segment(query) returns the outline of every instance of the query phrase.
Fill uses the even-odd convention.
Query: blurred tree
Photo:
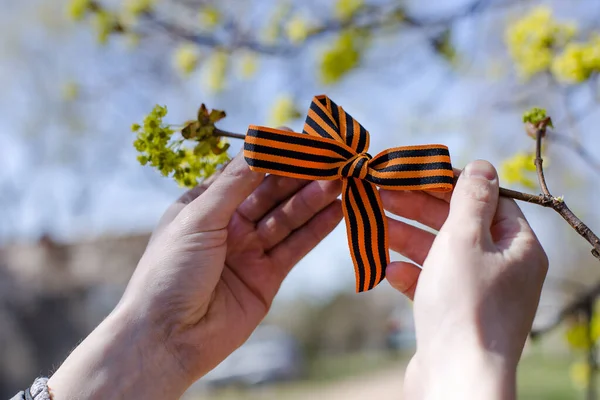
[[[116,6],[96,0],[71,0],[69,14],[76,20],[90,19],[100,43],[104,44],[113,36],[133,35],[143,41],[156,41],[157,37],[168,36],[177,44],[172,52],[175,68],[185,76],[193,76],[196,69],[204,69],[204,87],[211,92],[222,92],[233,78],[234,62],[238,70],[255,71],[257,65],[275,58],[290,58],[313,47],[312,57],[301,65],[312,72],[321,87],[340,85],[350,74],[379,74],[376,48],[395,47],[411,38],[417,45],[402,50],[402,59],[393,62],[406,63],[416,51],[425,51],[435,58],[428,63],[442,62],[454,78],[471,79],[484,66],[502,71],[501,58],[513,73],[499,75],[500,86],[515,83],[524,96],[512,91],[506,104],[518,108],[539,100],[550,93],[558,94],[562,108],[556,131],[537,133],[537,159],[548,148],[540,145],[542,134],[550,143],[573,151],[590,170],[600,172],[598,158],[588,151],[578,130],[580,122],[599,102],[598,78],[600,71],[600,29],[597,18],[589,23],[556,15],[550,6],[533,4],[523,6],[522,2],[474,0],[445,7],[438,5],[418,6],[408,1],[335,0],[327,3],[280,1],[236,3],[230,1],[190,0],[132,0]],[[141,126],[133,127],[138,134],[136,149],[141,152],[140,162],[153,164],[165,175],[171,175],[183,186],[193,186],[213,171],[206,163],[217,165],[225,160],[218,136],[238,136],[216,128],[215,121],[198,116],[197,120],[187,122],[179,130],[161,121],[167,110],[156,119],[156,108]],[[532,145],[528,151],[520,149],[505,158],[500,170],[504,183],[530,189],[537,189],[535,156]],[[496,46],[486,46],[483,63],[478,60],[479,55],[468,48],[469,41],[461,40],[465,24],[483,21],[501,26],[504,46],[498,46],[499,39],[490,40]],[[285,92],[274,101],[269,122],[276,127],[302,116],[293,96]],[[574,325],[567,336],[570,344],[588,349],[598,338],[595,319],[589,318],[588,325]],[[540,182],[547,203],[552,198],[559,212],[563,197],[551,197],[542,178]],[[544,118],[530,114],[524,120],[535,124]],[[591,2],[577,1],[582,11],[592,8]],[[201,154],[206,162],[193,166],[193,159]],[[189,134],[205,126],[208,135]],[[585,106],[573,113],[574,105],[583,101]],[[471,43],[478,39],[471,27]],[[536,130],[530,125],[529,134],[535,138]],[[183,144],[191,138],[193,149]],[[420,65],[418,69],[428,70],[428,65]],[[246,79],[253,73],[243,73]],[[590,364],[589,372],[597,368]],[[575,376],[582,375],[579,367]]]
[[[327,91],[371,129],[374,145],[397,145],[412,141],[440,140],[449,143],[457,166],[478,156],[500,162],[503,184],[529,190],[537,184],[532,165],[534,144],[524,135],[519,114],[533,106],[543,106],[554,119],[555,129],[546,133],[544,151],[550,183],[588,221],[598,226],[596,204],[600,157],[592,150],[598,146],[599,59],[600,5],[597,0],[544,1],[500,0],[459,0],[432,2],[409,0],[122,0],[0,0],[0,82],[4,88],[0,100],[0,240],[37,235],[45,231],[73,238],[109,230],[149,229],[151,225],[136,210],[153,205],[157,214],[179,189],[137,165],[131,143],[136,141],[140,162],[153,165],[187,187],[211,173],[227,156],[227,142],[214,136],[215,120],[197,108],[202,102],[226,109],[230,117],[217,123],[240,131],[249,123],[289,124],[297,122],[312,95]],[[575,307],[567,307],[562,315],[577,315],[572,324],[594,326],[598,324],[580,313],[600,291],[588,285],[599,277],[592,263],[576,262],[574,255],[588,250],[546,215],[533,221],[540,235],[551,235],[561,246],[546,246],[553,253],[551,274],[564,281],[564,275],[584,286],[587,303],[572,295]],[[328,333],[307,332],[314,347],[340,339],[347,350],[365,338],[355,320],[372,315],[343,295],[326,305],[322,315],[352,329],[343,332],[332,323],[324,325]],[[360,317],[346,320],[341,311],[355,308]],[[574,375],[593,374],[597,367],[575,368]],[[140,121],[136,138],[127,130],[133,121]],[[170,114],[153,107],[156,103],[169,105]],[[570,340],[581,339],[582,328],[576,328]],[[557,298],[559,293],[546,289],[546,296]],[[538,211],[524,205],[529,217]],[[148,150],[160,156],[150,161]],[[118,209],[126,210],[120,215],[109,213]],[[66,16],[78,23],[65,24]]]

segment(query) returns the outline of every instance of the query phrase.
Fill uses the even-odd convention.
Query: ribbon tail
[[[347,228],[348,241],[355,270],[357,292],[367,291],[378,285],[385,277],[385,269],[389,262],[387,231],[387,222],[379,195],[375,185],[369,182],[354,178],[343,179],[342,200],[343,210]]]

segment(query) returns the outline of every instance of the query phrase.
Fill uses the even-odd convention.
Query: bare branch
[[[324,35],[341,31],[350,28],[372,31],[393,26],[431,31],[428,37],[430,44],[435,47],[438,33],[443,29],[460,20],[476,13],[480,13],[491,6],[492,0],[475,0],[470,4],[449,15],[438,17],[421,17],[407,14],[404,6],[395,6],[391,8],[384,5],[366,7],[352,18],[344,21],[334,20],[327,20],[311,30],[303,44],[307,44]],[[174,38],[202,46],[221,49],[230,52],[237,49],[248,49],[260,54],[285,56],[297,50],[299,46],[287,42],[276,44],[267,44],[250,35],[227,35],[227,37],[210,33],[200,33],[191,31],[162,19],[154,12],[148,12],[143,15],[145,21],[151,25],[160,28],[167,34]],[[235,33],[241,31],[234,21],[227,25],[227,31]]]
[[[238,139],[244,140],[246,135],[225,131],[215,127],[214,135],[216,136],[233,138]]]
[[[536,129],[536,153],[535,163],[539,181],[544,197],[549,203],[549,207],[553,208],[558,214],[562,216],[577,233],[588,241],[592,246],[592,254],[600,260],[600,238],[569,209],[564,200],[553,197],[548,189],[543,170],[543,161],[541,153],[542,140],[546,133],[546,129],[550,122],[550,118],[547,118],[537,124]]]
[[[544,175],[543,166],[543,159],[541,153],[541,149],[542,139],[545,134],[547,125],[550,123],[550,118],[546,118],[537,125],[536,130],[536,143],[535,158],[534,162],[535,164],[539,182],[543,195],[546,196],[551,197]]]

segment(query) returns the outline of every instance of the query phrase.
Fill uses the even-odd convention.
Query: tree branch
[[[245,139],[245,135],[226,131],[220,129],[216,127],[215,126],[214,134],[215,136],[226,137],[244,140]]]
[[[457,21],[474,14],[481,13],[487,8],[491,7],[492,0],[475,0],[466,6],[448,15],[436,17],[422,17],[408,14],[404,6],[395,6],[391,8],[385,5],[365,7],[363,11],[348,20],[341,21],[333,19],[323,21],[311,30],[303,43],[308,43],[326,34],[338,32],[352,27],[358,29],[372,31],[383,28],[388,28],[395,23],[399,28],[426,29],[434,28],[439,29],[447,27]],[[154,12],[143,13],[144,20],[151,25],[160,28],[171,37],[211,48],[219,48],[230,52],[236,49],[247,49],[260,54],[286,56],[298,49],[298,46],[287,42],[276,44],[264,43],[251,35],[219,35],[211,33],[200,33],[192,31],[165,20]],[[227,26],[233,33],[240,32],[238,25],[233,22]],[[431,44],[435,46],[436,33],[427,37]]]
[[[549,202],[548,206],[552,208],[567,221],[567,222],[575,231],[592,245],[592,254],[600,261],[600,238],[571,211],[563,200],[552,196],[548,188],[545,178],[543,168],[543,161],[541,153],[542,141],[546,133],[546,128],[550,122],[550,118],[546,118],[538,123],[536,127],[536,148],[535,152],[536,156],[535,161],[536,169],[541,189],[543,193],[543,197]]]
[[[549,325],[540,329],[534,330],[530,333],[530,337],[534,339],[552,330],[559,325],[564,320],[570,316],[584,310],[590,302],[594,302],[596,298],[600,295],[600,283],[598,283],[584,293],[571,303],[569,304],[561,310],[553,322]]]

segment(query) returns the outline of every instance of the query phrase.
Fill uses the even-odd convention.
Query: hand
[[[188,386],[218,364],[245,341],[265,316],[283,280],[294,265],[323,239],[342,219],[342,209],[338,197],[341,187],[340,181],[312,182],[251,172],[240,153],[222,172],[186,194],[167,211],[161,220],[118,306],[111,315],[69,358],[50,380],[49,386],[57,400],[80,396],[84,398],[178,398]],[[87,377],[93,382],[77,383]]]
[[[407,256],[423,266],[422,270],[413,264],[406,262],[391,263],[386,270],[389,283],[413,299],[417,341],[417,351],[406,372],[405,389],[408,398],[514,398],[516,367],[535,315],[548,265],[547,257],[522,213],[514,201],[498,197],[498,180],[496,172],[489,163],[478,161],[467,166],[461,175],[451,197],[448,216],[448,196],[382,191],[382,199],[385,207],[394,213],[417,220],[439,231],[437,237],[413,227],[409,228],[396,221],[390,221],[391,243],[398,245],[398,239],[394,237],[395,232],[413,230],[415,244]],[[413,202],[417,196],[421,201]]]

